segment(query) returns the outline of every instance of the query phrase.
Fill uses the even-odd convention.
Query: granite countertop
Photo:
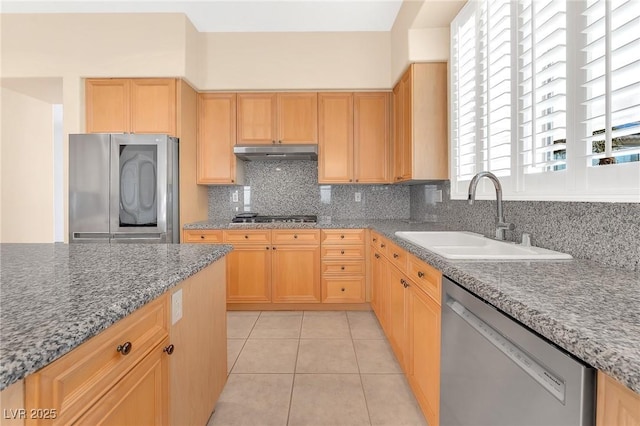
[[[411,253],[440,270],[443,274],[540,334],[578,358],[615,378],[635,392],[640,393],[640,297],[640,272],[616,268],[584,260],[542,261],[451,261],[395,236],[395,231],[427,231],[448,230],[443,225],[435,223],[414,223],[398,220],[344,220],[314,224],[252,224],[231,226],[227,223],[204,222],[187,225],[185,229],[248,229],[313,227],[322,229],[343,228],[370,228],[380,233]]]
[[[1,273],[0,290],[0,390],[48,364],[179,283],[230,252],[232,247],[228,245],[130,244],[0,244]]]

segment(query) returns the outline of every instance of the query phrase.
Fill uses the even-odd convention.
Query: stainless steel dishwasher
[[[580,361],[453,282],[445,278],[443,282],[442,307],[440,424],[444,426],[461,425],[477,426],[560,425],[593,425],[595,421],[595,370]]]

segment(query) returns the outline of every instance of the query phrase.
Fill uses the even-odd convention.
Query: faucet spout
[[[471,206],[474,203],[478,184],[481,179],[485,177],[491,180],[494,186],[496,193],[497,210],[496,223],[496,238],[504,241],[504,232],[506,229],[513,230],[515,229],[515,225],[511,223],[506,223],[504,218],[502,200],[502,188],[497,176],[490,172],[486,171],[479,172],[472,179],[469,185],[468,194],[468,201]]]

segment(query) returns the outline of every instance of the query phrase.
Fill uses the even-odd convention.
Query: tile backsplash
[[[209,221],[228,221],[238,212],[250,211],[265,215],[305,214],[316,215],[323,221],[342,219],[410,219],[410,187],[393,185],[330,185],[318,184],[317,162],[300,160],[292,161],[250,161],[245,164],[245,185],[221,186],[213,186],[209,188]],[[361,201],[355,200],[358,195]]]
[[[576,258],[587,259],[626,269],[640,270],[640,203],[630,203],[557,202],[553,201],[504,201],[504,213],[506,221],[516,224],[516,230],[506,232],[506,239],[519,242],[523,232],[530,233],[534,245],[571,254]],[[465,200],[450,200],[450,186],[448,182],[438,184],[411,186],[410,219],[415,221],[443,222],[452,229],[476,232],[493,237],[495,230],[496,202],[492,200],[480,200],[471,205]],[[436,202],[441,195],[443,202]]]

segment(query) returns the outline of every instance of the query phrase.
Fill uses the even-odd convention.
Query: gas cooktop
[[[231,223],[303,223],[317,223],[317,216],[313,215],[297,215],[275,216],[263,216],[259,215],[249,216],[245,214],[242,214],[237,216],[232,219]]]

